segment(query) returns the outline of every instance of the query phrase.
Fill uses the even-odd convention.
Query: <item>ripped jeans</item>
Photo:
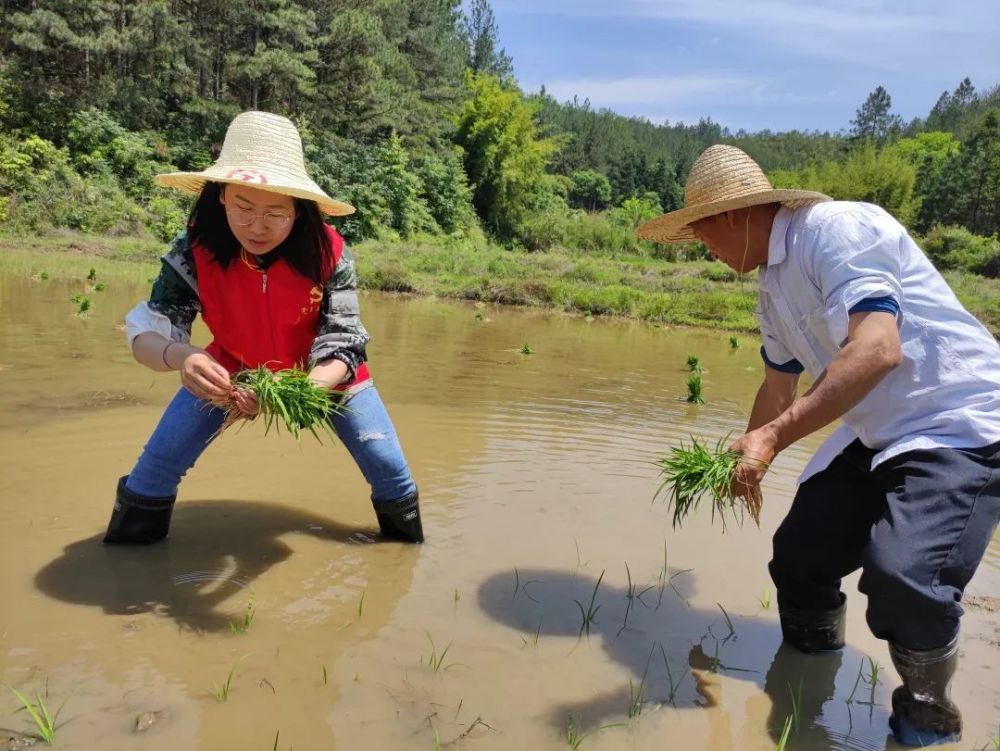
[[[175,495],[181,479],[213,440],[224,419],[223,411],[198,399],[185,389],[181,387],[165,411],[126,482],[126,488],[140,495],[161,498]],[[345,404],[346,410],[331,417],[331,424],[338,437],[348,449],[371,488],[371,497],[374,503],[396,500],[413,493],[416,489],[394,428],[376,388],[369,386],[349,396]]]

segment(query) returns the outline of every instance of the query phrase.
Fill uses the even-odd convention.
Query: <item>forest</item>
[[[9,237],[35,236],[62,230],[109,236],[140,236],[166,241],[184,225],[190,199],[154,186],[152,176],[161,171],[203,169],[214,160],[232,115],[247,109],[264,109],[293,118],[302,133],[312,175],[326,191],[357,206],[358,212],[337,224],[350,241],[458,241],[530,252],[558,249],[610,257],[634,255],[679,260],[704,258],[704,247],[657,248],[637,240],[632,230],[646,219],[681,205],[685,177],[698,153],[711,143],[734,143],[756,159],[778,187],[807,187],[844,199],[873,201],[885,207],[914,233],[937,266],[1000,278],[1000,85],[979,88],[966,78],[938,96],[924,117],[905,122],[894,112],[890,93],[878,85],[841,129],[828,132],[734,132],[706,118],[696,123],[655,123],[592,107],[588,100],[557,101],[544,91],[521,91],[488,0],[474,0],[465,10],[457,0],[63,0],[0,0],[0,233]]]

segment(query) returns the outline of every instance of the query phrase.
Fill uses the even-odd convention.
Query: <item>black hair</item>
[[[295,217],[292,229],[287,238],[275,249],[295,271],[319,285],[325,284],[323,271],[333,267],[333,251],[322,216],[315,201],[294,198]],[[199,243],[208,250],[219,265],[226,269],[240,255],[241,244],[230,229],[225,212],[225,208],[220,199],[223,185],[215,182],[206,182],[188,218],[188,236],[190,244]]]

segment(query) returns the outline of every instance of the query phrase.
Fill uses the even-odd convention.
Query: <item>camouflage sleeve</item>
[[[201,310],[194,262],[187,238],[186,232],[182,232],[174,240],[168,253],[162,258],[160,273],[154,281],[148,304],[151,311],[167,316],[173,327],[183,332],[189,337],[194,318]]]
[[[352,379],[359,365],[367,359],[365,347],[370,338],[360,319],[355,262],[349,250],[345,247],[342,255],[324,290],[317,327],[317,333],[312,346],[310,357],[313,363],[331,359],[342,360],[348,367]]]

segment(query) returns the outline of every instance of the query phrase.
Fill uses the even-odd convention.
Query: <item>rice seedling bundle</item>
[[[718,441],[714,449],[692,437],[692,444],[689,448],[682,443],[677,447],[672,448],[669,454],[655,463],[661,468],[662,481],[656,493],[656,497],[666,496],[673,513],[672,525],[675,529],[706,498],[712,505],[712,522],[718,513],[724,528],[727,511],[739,520],[738,511],[746,510],[759,528],[759,517],[762,501],[759,491],[749,494],[738,494],[733,486],[733,479],[740,462],[752,461],[737,452],[729,451],[724,448],[730,437],[726,436]]]
[[[264,421],[266,435],[273,427],[279,433],[282,426],[298,441],[302,431],[309,431],[318,440],[322,442],[318,430],[322,430],[330,437],[336,437],[329,422],[329,416],[344,409],[334,402],[328,389],[311,381],[307,373],[297,369],[286,369],[274,373],[263,366],[254,369],[244,370],[232,377],[233,387],[247,389],[256,396],[259,415]],[[220,433],[243,417],[232,396],[226,403],[218,405],[227,411]]]

